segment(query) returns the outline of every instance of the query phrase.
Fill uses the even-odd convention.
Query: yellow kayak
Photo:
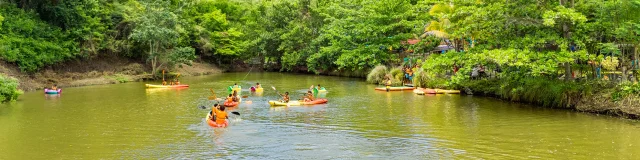
[[[437,94],[460,94],[460,90],[446,90],[436,89]]]
[[[157,85],[149,84],[145,84],[146,88],[185,88],[190,86],[188,85]]]

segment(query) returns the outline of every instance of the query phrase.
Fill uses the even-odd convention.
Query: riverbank
[[[96,85],[107,84],[113,84],[140,81],[150,79],[154,76],[146,72],[151,68],[142,62],[132,61],[128,59],[115,56],[106,56],[83,60],[72,61],[56,66],[48,67],[34,74],[28,74],[23,72],[15,65],[0,61],[0,73],[13,77],[19,80],[20,84],[18,88],[25,91],[31,91],[43,89],[55,84],[62,88]],[[222,70],[211,64],[200,62],[193,62],[191,66],[184,65],[175,69],[173,72],[180,73],[180,76],[195,76],[222,73]]]
[[[516,82],[512,82],[496,79],[483,79],[479,80],[470,80],[461,84],[460,89],[470,91],[475,95],[488,96],[510,101],[515,102],[534,104],[538,106],[552,108],[569,109],[581,112],[585,112],[615,116],[630,119],[639,119],[640,111],[640,96],[633,94],[618,95],[622,88],[626,88],[631,86],[635,88],[638,85],[630,84],[615,84],[603,81],[567,82],[559,80],[537,79],[526,79]]]

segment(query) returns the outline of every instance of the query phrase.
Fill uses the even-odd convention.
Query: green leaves
[[[8,102],[17,100],[18,96],[24,93],[20,89],[19,91],[18,86],[19,84],[17,79],[0,74],[0,102]]]
[[[22,71],[33,73],[46,66],[53,65],[58,63],[75,57],[78,53],[78,43],[73,40],[68,38],[70,34],[63,32],[60,28],[46,24],[46,23],[37,19],[35,14],[31,12],[26,12],[16,7],[15,5],[6,3],[0,3],[0,14],[5,15],[12,15],[5,18],[0,28],[0,59],[9,62],[17,64]]]
[[[573,24],[582,23],[586,22],[587,18],[581,13],[577,12],[573,9],[571,8],[567,8],[563,6],[556,6],[554,10],[550,10],[545,12],[543,16],[544,22],[543,24],[547,26],[553,26],[558,22],[564,22]]]

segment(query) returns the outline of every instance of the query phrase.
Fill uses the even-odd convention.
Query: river
[[[226,73],[217,75],[181,78],[181,83],[192,85],[186,89],[144,89],[144,82],[65,88],[60,96],[45,96],[41,91],[24,93],[17,102],[0,104],[0,159],[200,159],[441,159],[637,159],[640,155],[640,122],[636,121],[565,110],[549,109],[476,96],[450,95],[421,96],[408,92],[386,92],[374,91],[375,85],[368,84],[361,79],[278,73]],[[240,116],[229,114],[231,122],[228,128],[211,129],[203,119],[210,110],[199,107],[212,104],[206,98],[211,95],[209,88],[213,88],[220,97],[226,91],[224,87],[237,83],[246,87],[241,95],[248,95],[238,107],[231,110],[239,112]],[[280,92],[289,91],[296,98],[312,84],[321,84],[330,91],[324,96],[330,101],[324,105],[291,107],[270,107],[267,101],[278,97],[270,87],[275,86]],[[259,81],[265,88],[263,95],[250,94],[247,87]]]

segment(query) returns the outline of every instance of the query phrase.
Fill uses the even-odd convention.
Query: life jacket
[[[216,123],[219,124],[224,124],[226,122],[227,114],[226,112],[222,111],[216,109]]]

